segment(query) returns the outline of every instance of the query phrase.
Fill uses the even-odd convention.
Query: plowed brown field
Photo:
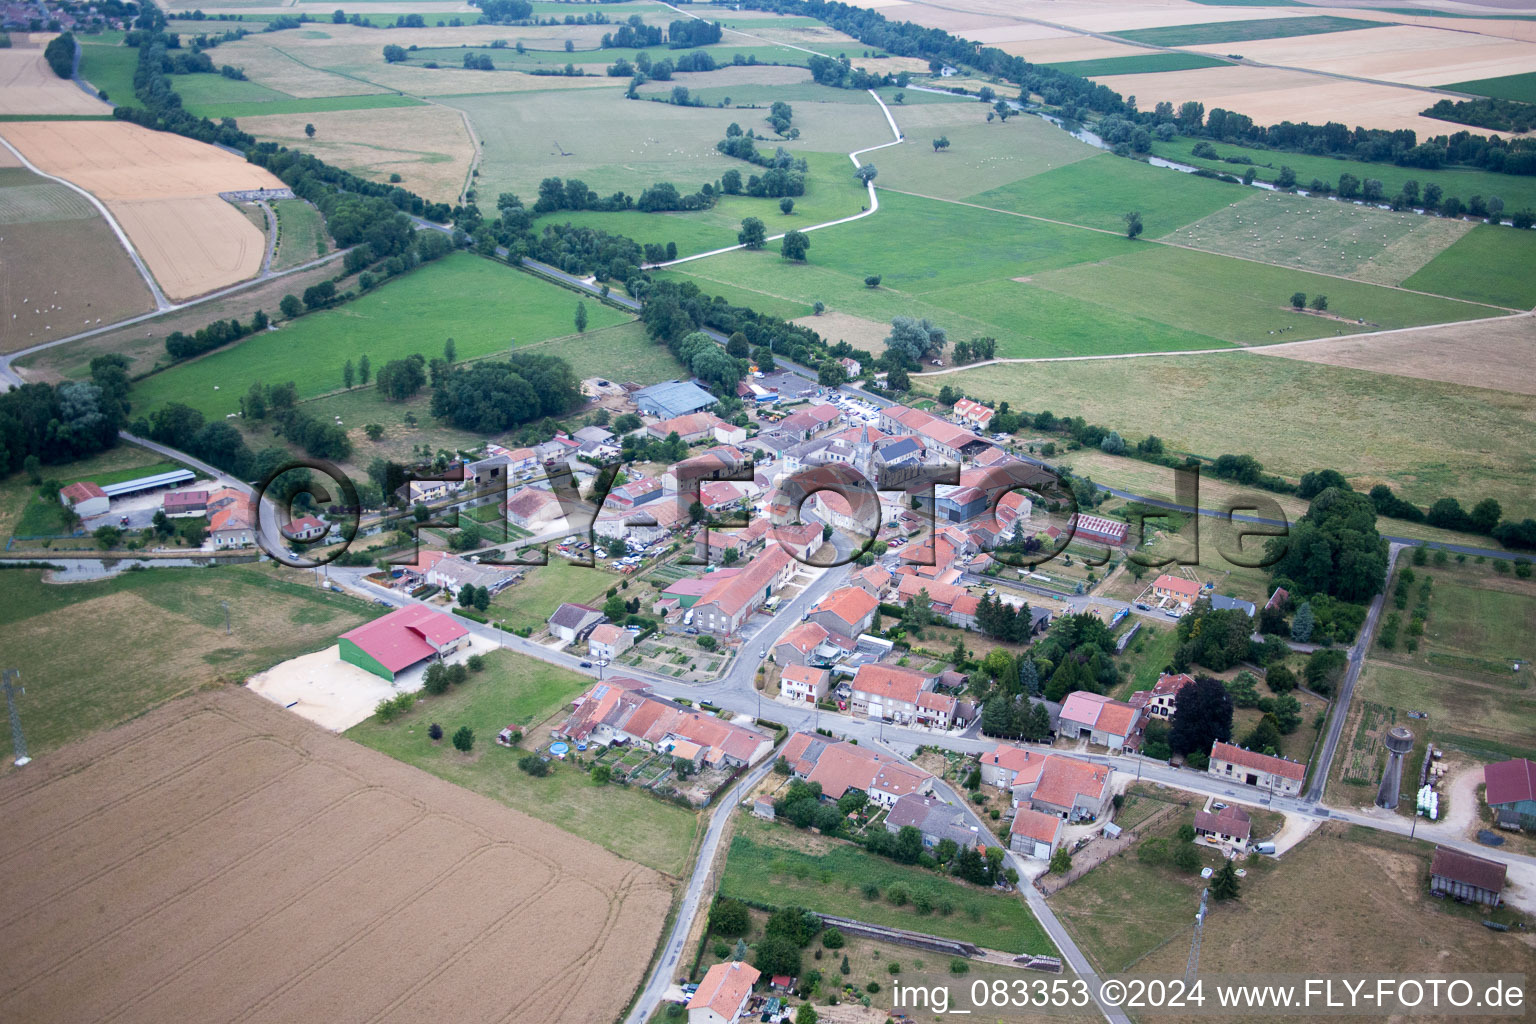
[[[8,943],[0,965],[0,1019],[34,1022],[294,1021],[580,1024],[613,1020],[641,979],[667,910],[670,893],[661,876],[545,824],[325,732],[243,691],[225,691],[184,699],[0,779],[0,808],[7,822],[0,844],[8,896],[0,913]]]

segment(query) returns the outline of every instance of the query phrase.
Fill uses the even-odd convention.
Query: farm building
[[[1059,715],[1058,734],[1067,738],[1075,738],[1086,734],[1091,742],[1115,750],[1123,749],[1132,744],[1140,718],[1140,712],[1130,704],[1086,691],[1076,691],[1068,696]]]
[[[1063,820],[1058,816],[1022,807],[1017,810],[1010,828],[1009,849],[1020,855],[1041,860],[1049,860],[1060,842]]]
[[[1306,764],[1255,752],[1231,744],[1217,741],[1213,746],[1207,770],[1208,774],[1244,784],[1272,790],[1279,795],[1292,796],[1298,795],[1306,775]]]
[[[104,492],[111,500],[142,492],[172,487],[191,482],[196,479],[196,474],[187,469],[178,469],[101,486]]]
[[[1128,528],[1126,523],[1093,515],[1075,514],[1069,522],[1069,529],[1074,531],[1074,536],[1079,539],[1117,546],[1125,543]]]
[[[425,607],[412,605],[392,612],[341,635],[338,644],[341,659],[392,682],[400,672],[427,659],[440,658],[465,646],[468,641],[468,630],[450,616]]]
[[[1113,768],[1058,755],[1048,757],[1031,792],[1027,795],[1029,808],[1075,822],[1103,817],[1112,796],[1111,780]],[[1016,785],[1014,791],[1016,804],[1023,787]]]
[[[695,413],[716,404],[717,399],[707,391],[690,381],[673,380],[644,388],[634,393],[634,400],[641,414],[670,419]]]
[[[1496,906],[1500,904],[1507,870],[1504,864],[1445,847],[1436,846],[1430,869],[1430,892],[1436,895],[1448,895],[1460,901]]]
[[[770,547],[745,566],[742,573],[716,583],[693,607],[694,623],[698,628],[715,633],[734,634],[762,605],[773,591],[784,585],[794,571],[796,564],[783,548],[776,545]]]
[[[209,497],[209,492],[201,490],[166,493],[162,501],[162,509],[167,516],[172,518],[198,516],[206,514]]]
[[[746,429],[727,423],[711,413],[695,412],[661,420],[646,427],[646,432],[658,440],[665,440],[674,432],[685,442],[692,443],[709,438],[726,444],[734,444],[745,440]]]
[[[110,503],[107,493],[98,485],[89,481],[77,481],[66,486],[58,491],[61,503],[83,519],[108,512]]]
[[[1498,826],[1515,829],[1536,829],[1536,763],[1523,757],[1487,765],[1484,769],[1487,805],[1494,811]]]
[[[572,603],[562,603],[548,619],[549,632],[566,644],[572,644],[584,639],[597,625],[606,619],[601,610],[584,605]]]
[[[741,961],[730,961],[714,965],[707,972],[687,1005],[688,1024],[732,1024],[742,1017],[760,974],[758,970]]]
[[[1251,834],[1251,820],[1249,814],[1240,807],[1230,805],[1215,812],[1202,810],[1196,813],[1194,826],[1197,834],[1213,845],[1226,846],[1240,852],[1246,849]]]

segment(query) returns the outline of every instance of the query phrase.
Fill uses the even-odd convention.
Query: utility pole
[[[19,679],[20,673],[18,669],[11,668],[0,671],[0,688],[3,688],[7,703],[15,755],[14,764],[19,767],[28,764],[31,759],[27,754],[24,736],[21,727],[15,698],[16,692],[15,681]],[[20,693],[25,694],[24,687]]]
[[[1207,911],[1208,888],[1202,890],[1200,906],[1195,919],[1195,924],[1193,937],[1184,977],[1186,984],[1193,983],[1196,977],[1201,947],[1203,924]]]
[[[230,606],[227,600],[220,601],[220,603],[226,615],[226,635],[230,635],[231,631]]]

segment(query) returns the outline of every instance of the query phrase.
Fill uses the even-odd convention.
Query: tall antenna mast
[[[7,704],[15,754],[14,764],[19,767],[27,764],[32,759],[28,756],[15,698],[17,688],[14,682],[20,678],[20,670],[11,668],[0,671],[0,688],[3,688]],[[24,687],[20,692],[25,693]]]
[[[1207,912],[1207,900],[1209,889],[1202,889],[1200,906],[1195,919],[1195,927],[1184,977],[1186,983],[1193,983],[1198,969],[1204,920]]]

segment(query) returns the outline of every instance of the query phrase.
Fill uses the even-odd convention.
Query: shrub
[[[472,655],[467,659],[466,664],[469,671],[476,673],[482,672],[485,667],[485,660],[483,655],[477,653]]]
[[[468,753],[473,747],[475,738],[473,730],[467,725],[459,728],[452,737],[452,742],[455,748],[461,752]]]
[[[845,939],[842,933],[836,927],[832,927],[827,929],[822,933],[821,940],[823,946],[828,949],[837,949],[842,948],[845,944]]]
[[[877,981],[871,981],[865,986],[866,992],[872,995],[879,993],[881,989],[881,987]]]
[[[518,764],[519,769],[534,777],[543,777],[548,775],[550,771],[549,764],[536,755],[530,754],[519,759]]]
[[[951,974],[958,975],[963,975],[969,973],[970,969],[968,961],[960,958],[956,958],[951,961],[949,969]]]
[[[429,738],[435,741],[440,741],[444,733],[440,724],[435,722],[430,724],[428,731]]]
[[[902,968],[900,963],[895,961],[890,961],[887,966],[888,973],[892,975],[897,975],[901,973]]]

